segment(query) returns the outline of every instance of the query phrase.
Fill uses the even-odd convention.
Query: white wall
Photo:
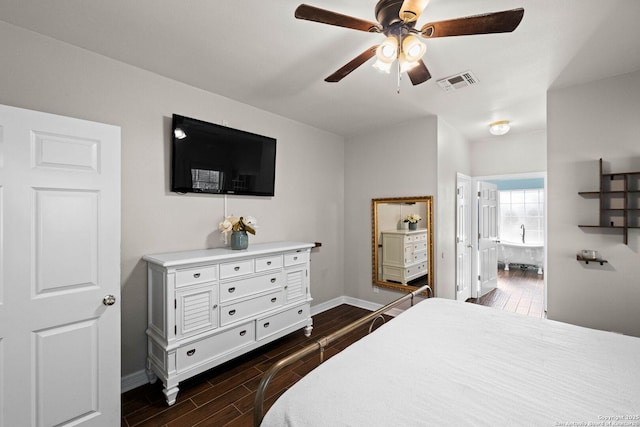
[[[436,147],[437,119],[431,115],[421,120],[402,123],[390,128],[381,129],[349,139],[345,144],[345,222],[343,222],[345,239],[345,294],[351,297],[382,304],[400,296],[398,292],[382,289],[378,295],[373,292],[372,279],[372,224],[371,199],[378,198],[436,195],[437,187],[436,178],[437,160]],[[434,206],[438,203],[436,198]]]
[[[455,233],[457,177],[457,172],[470,176],[471,162],[469,143],[461,134],[444,120],[439,117],[438,122],[437,149],[437,191],[438,195],[435,207],[436,217],[436,246],[435,257],[437,286],[436,287],[436,296],[455,300],[456,295],[455,288],[456,256]]]
[[[476,176],[486,176],[515,174],[533,172],[542,172],[547,170],[547,142],[546,129],[528,133],[511,132],[501,136],[489,136],[484,139],[472,141],[469,145],[470,155],[473,160],[471,167],[471,175]]]
[[[314,305],[343,295],[343,236],[341,226],[344,210],[344,138],[230,100],[7,24],[0,22],[0,54],[2,58],[0,103],[116,125],[122,128],[122,374],[127,375],[144,369],[146,353],[146,270],[141,258],[143,254],[221,246],[217,225],[223,215],[223,196],[199,195],[179,195],[169,192],[169,139],[171,115],[177,113],[217,123],[227,120],[230,126],[277,138],[277,166],[275,196],[271,198],[233,196],[228,198],[228,213],[256,216],[259,227],[256,237],[250,236],[250,242],[285,240],[320,242],[324,245],[312,251],[312,289]]]
[[[578,224],[597,224],[599,207],[597,199],[580,197],[577,192],[598,190],[598,158],[610,163],[610,172],[640,171],[640,72],[628,74],[583,85],[550,91],[548,95],[548,269],[547,273],[549,318],[605,330],[609,330],[640,336],[640,312],[638,305],[640,298],[640,230],[630,230],[628,246],[624,244],[621,232],[604,229],[579,229]],[[587,265],[576,260],[576,252],[582,249],[596,249],[610,262],[603,266],[591,263]]]

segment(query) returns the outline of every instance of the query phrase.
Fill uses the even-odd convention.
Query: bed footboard
[[[325,336],[297,351],[285,357],[278,361],[265,372],[257,390],[254,405],[254,426],[259,427],[263,418],[264,395],[267,387],[272,378],[283,368],[315,352],[319,352],[320,360],[321,364],[324,359],[324,351],[327,346],[336,340],[370,321],[373,321],[369,331],[370,333],[374,322],[389,310],[409,300],[413,306],[415,296],[422,293],[427,293],[428,296],[432,296],[432,291],[428,284],[418,289],[401,297],[373,312],[345,326],[332,334]]]

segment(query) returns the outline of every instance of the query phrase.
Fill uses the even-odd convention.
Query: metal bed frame
[[[324,351],[327,346],[338,339],[370,321],[369,333],[370,334],[377,319],[381,318],[384,324],[385,320],[382,314],[408,300],[414,305],[414,297],[422,293],[427,293],[428,297],[432,296],[432,290],[428,284],[397,299],[375,311],[347,325],[333,333],[323,337],[299,350],[285,357],[278,361],[265,372],[257,390],[254,403],[254,427],[259,427],[264,416],[263,412],[265,391],[272,378],[283,368],[303,358],[308,355],[318,351],[320,358],[320,363],[324,362]]]

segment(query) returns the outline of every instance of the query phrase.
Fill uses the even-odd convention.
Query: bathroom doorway
[[[536,173],[475,177],[474,182],[482,181],[496,185],[498,197],[498,227],[496,272],[498,279],[496,288],[484,294],[480,292],[473,295],[476,302],[537,317],[544,317],[546,310],[546,207],[546,173]],[[477,224],[478,216],[475,212],[473,222]]]

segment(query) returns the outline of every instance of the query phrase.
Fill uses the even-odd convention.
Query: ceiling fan
[[[388,73],[396,59],[399,74],[406,71],[413,85],[418,85],[430,79],[431,75],[422,59],[427,47],[415,36],[428,38],[511,32],[515,30],[523,18],[524,9],[520,8],[435,22],[426,23],[419,29],[415,28],[418,19],[430,0],[379,0],[375,7],[375,15],[378,22],[369,21],[345,15],[305,4],[301,4],[295,11],[295,18],[368,32],[381,33],[388,37],[380,44],[372,46],[326,78],[326,82],[338,82],[374,56],[378,57],[374,67]]]

